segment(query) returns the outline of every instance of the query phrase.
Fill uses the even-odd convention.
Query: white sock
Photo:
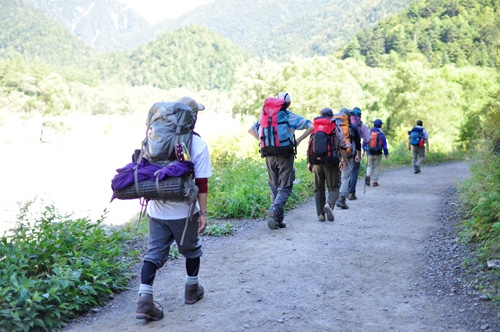
[[[145,294],[143,295],[153,295],[153,287],[150,285],[144,284],[140,284],[139,291],[139,295]]]
[[[194,285],[198,284],[199,280],[198,276],[186,276],[186,284],[189,285]]]

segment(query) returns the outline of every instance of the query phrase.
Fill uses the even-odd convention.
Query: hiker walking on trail
[[[341,174],[341,181],[339,197],[335,205],[345,210],[349,208],[346,203],[351,175],[355,162],[360,162],[361,158],[361,141],[357,126],[350,122],[350,118],[351,114],[350,110],[346,108],[342,108],[340,111],[340,117],[344,123],[340,125],[343,128],[346,139],[349,143],[349,147],[347,151],[347,163]],[[336,118],[338,115],[334,115]]]
[[[291,103],[291,97],[289,93],[285,92],[280,92],[276,98],[266,98],[263,109],[258,121],[247,131],[259,141],[260,150],[261,156],[265,158],[268,172],[268,180],[271,192],[271,207],[267,210],[268,220],[268,227],[273,230],[287,227],[284,221],[284,206],[292,191],[295,178],[294,160],[296,153],[296,149],[299,145],[314,129],[313,122],[287,110]],[[296,139],[294,134],[295,130],[306,130],[300,137]]]
[[[208,147],[204,140],[197,134],[193,132],[189,154],[191,161],[194,165],[194,171],[195,183],[199,190],[197,196],[197,204],[193,205],[194,210],[190,213],[191,207],[183,201],[177,202],[162,200],[152,200],[147,208],[149,223],[148,249],[143,261],[141,273],[141,283],[139,289],[139,297],[136,314],[136,318],[150,320],[161,320],[163,316],[163,310],[157,307],[153,301],[153,284],[157,270],[161,268],[167,261],[171,244],[176,241],[179,253],[186,257],[185,304],[193,304],[204,297],[204,290],[198,280],[198,275],[202,253],[198,235],[204,232],[207,225],[207,207],[208,179],[212,174]],[[198,112],[206,108],[189,97],[184,97],[176,101],[187,105],[194,113],[194,123]]]
[[[420,120],[418,120],[414,128],[408,132],[408,150],[412,152],[412,165],[414,168],[414,173],[417,174],[421,172],[420,168],[423,163],[425,159],[425,151],[429,152],[429,138],[426,129],[422,127],[424,123]]]
[[[380,168],[382,156],[382,152],[385,156],[385,159],[388,159],[389,153],[388,151],[386,138],[384,134],[381,129],[383,122],[379,119],[374,120],[374,127],[370,131],[370,142],[368,146],[368,156],[367,173],[365,179],[365,184],[370,187],[370,181],[373,180],[373,187],[379,186],[378,180],[380,172]]]
[[[321,116],[313,120],[314,130],[311,135],[309,142],[307,157],[308,157],[308,169],[314,176],[314,189],[316,209],[319,222],[325,222],[325,217],[330,221],[334,221],[334,216],[333,211],[337,200],[339,196],[340,174],[341,170],[345,168],[347,161],[347,155],[346,151],[348,146],[345,140],[345,136],[341,128],[332,120],[333,112],[331,108],[326,108],[321,111]],[[328,192],[328,198],[325,197],[325,181]]]
[[[359,107],[355,107],[351,112],[351,123],[356,125],[361,138],[363,140],[362,147],[361,160],[357,161],[355,159],[351,174],[351,177],[349,181],[349,191],[348,200],[357,200],[356,192],[356,188],[361,162],[365,157],[366,149],[370,139],[370,135],[368,127],[361,121],[361,110]]]

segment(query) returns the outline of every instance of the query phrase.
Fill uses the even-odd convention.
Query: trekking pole
[[[370,143],[369,141],[365,148],[366,160],[365,177],[365,179],[367,175],[368,165],[368,147]],[[364,182],[364,195],[366,192],[366,180]],[[369,131],[371,131],[371,126],[372,122],[369,122]]]

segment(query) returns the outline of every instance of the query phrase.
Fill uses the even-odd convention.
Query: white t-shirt
[[[211,177],[212,173],[210,158],[207,144],[205,142],[202,138],[196,135],[193,135],[191,150],[191,160],[194,164],[194,170],[195,178],[206,178]],[[148,205],[148,215],[154,218],[166,220],[180,219],[188,217],[188,212],[189,206],[183,202],[171,202],[155,200],[151,200]],[[199,205],[197,203],[193,213],[199,212]]]

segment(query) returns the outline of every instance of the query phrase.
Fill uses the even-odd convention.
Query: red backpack
[[[267,98],[264,103],[264,105],[260,120],[259,136],[260,138],[260,151],[262,157],[271,156],[288,156],[296,153],[295,146],[295,138],[294,134],[289,132],[289,122],[288,124],[289,113],[286,108],[286,104],[283,99],[275,98]]]
[[[314,129],[310,136],[308,150],[307,149],[308,162],[311,164],[334,164],[339,162],[338,156],[335,145],[335,135],[334,131],[336,126],[331,117],[318,117],[313,120]]]
[[[368,151],[372,153],[380,153],[383,149],[381,134],[382,133],[378,130],[371,129],[370,134],[371,138],[369,142]]]

